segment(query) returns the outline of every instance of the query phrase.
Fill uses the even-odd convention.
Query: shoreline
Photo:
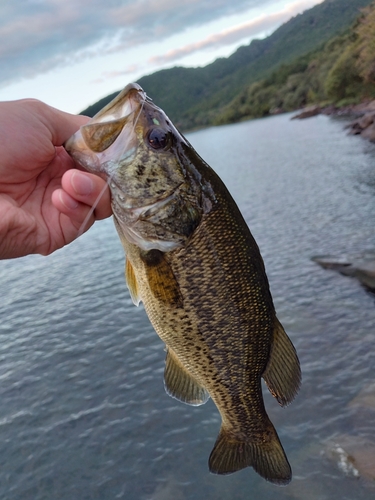
[[[359,104],[344,106],[339,108],[333,105],[323,107],[318,105],[305,108],[297,114],[292,117],[292,119],[304,119],[323,114],[329,116],[336,116],[350,118],[353,120],[345,128],[349,130],[349,135],[360,135],[365,139],[375,143],[375,100],[366,101]]]
[[[375,143],[375,100],[371,100],[357,105],[350,105],[339,108],[332,106],[325,107],[315,106],[304,109],[299,113],[291,118],[294,119],[303,119],[322,114],[329,116],[335,116],[352,119],[352,121],[344,127],[348,130],[349,135],[359,135],[363,138],[371,142]],[[319,265],[324,269],[332,270],[337,272],[342,275],[354,278],[371,294],[375,294],[375,251],[365,251],[361,254],[349,257],[345,255],[338,255],[334,256],[330,255],[312,257],[312,261]]]

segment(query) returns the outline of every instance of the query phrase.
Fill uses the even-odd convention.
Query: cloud
[[[24,78],[28,78],[62,65],[68,64],[78,60],[126,49],[157,40],[159,41],[194,26],[198,26],[222,17],[243,12],[253,7],[269,5],[273,0],[185,0],[181,2],[173,0],[89,0],[17,0],[17,2],[0,2],[0,81],[3,85]]]
[[[273,14],[260,16],[260,17],[210,36],[204,39],[167,52],[168,53],[150,58],[148,62],[155,65],[166,64],[190,55],[195,52],[211,48],[216,48],[223,45],[229,45],[243,39],[252,37],[269,30],[274,29],[279,25],[288,20],[293,16],[320,2],[312,0],[304,0],[289,5],[282,10]]]
[[[123,70],[117,71],[110,71],[102,72],[101,77],[97,79],[91,81],[91,83],[102,83],[107,80],[110,79],[125,76],[133,73],[138,72],[144,69],[146,65],[140,65],[132,64]]]

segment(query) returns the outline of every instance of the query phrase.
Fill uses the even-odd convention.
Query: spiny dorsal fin
[[[297,393],[301,383],[301,373],[300,366],[296,351],[280,322],[276,319],[270,355],[267,366],[263,374],[263,377],[271,394],[275,397],[281,406],[285,406],[292,402]]]
[[[145,265],[146,275],[150,289],[156,299],[173,308],[182,307],[183,303],[179,285],[169,264],[165,258],[164,253],[158,250],[151,250],[146,252],[141,252],[141,258]]]
[[[135,305],[138,306],[141,300],[139,296],[138,289],[138,285],[136,279],[136,278],[133,267],[128,259],[126,259],[125,275],[128,288],[129,289],[132,300]]]
[[[186,370],[178,359],[174,352],[169,348],[167,352],[166,363],[164,375],[164,383],[167,394],[182,402],[195,406],[201,405],[207,402],[209,395],[205,388],[200,385]]]

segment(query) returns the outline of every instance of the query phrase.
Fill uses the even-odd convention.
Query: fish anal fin
[[[201,405],[207,402],[209,395],[205,388],[198,383],[193,376],[189,374],[178,359],[173,350],[168,349],[167,352],[166,362],[164,376],[164,383],[167,394],[176,399],[184,403],[195,406]]]
[[[136,278],[133,267],[128,259],[126,259],[125,274],[127,285],[133,302],[137,307],[139,304],[141,299],[140,299],[139,295],[138,286]]]
[[[171,268],[162,251],[156,249],[141,253],[141,258],[145,265],[146,275],[151,292],[156,299],[173,308],[182,307],[183,303],[179,285]]]
[[[244,441],[237,438],[223,427],[221,429],[216,442],[209,459],[209,466],[210,472],[221,475],[230,474],[249,466],[253,467],[258,474],[268,481],[280,486],[288,484],[291,480],[292,474],[291,468],[276,432],[270,422],[270,429],[268,433],[268,439],[271,435],[273,438],[258,442],[255,440]]]
[[[292,402],[298,391],[301,383],[301,372],[298,357],[295,349],[292,343],[281,324],[276,317],[276,320],[269,360],[263,375],[262,375],[270,392],[277,400],[281,406],[285,406]]]

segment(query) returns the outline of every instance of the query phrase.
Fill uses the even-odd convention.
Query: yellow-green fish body
[[[178,132],[165,114],[149,100],[138,85],[132,84],[67,142],[67,150],[87,169],[109,179],[115,223],[126,253],[126,278],[134,303],[143,302],[147,313],[156,331],[168,348],[164,380],[167,393],[188,404],[199,405],[212,398],[222,416],[222,427],[209,461],[210,471],[224,475],[251,466],[264,478],[277,484],[287,484],[291,478],[291,469],[276,432],[265,411],[261,386],[261,377],[282,406],[292,401],[300,385],[300,368],[295,350],[276,316],[262,259],[258,247],[233,199],[216,173],[202,160],[183,136]]]

